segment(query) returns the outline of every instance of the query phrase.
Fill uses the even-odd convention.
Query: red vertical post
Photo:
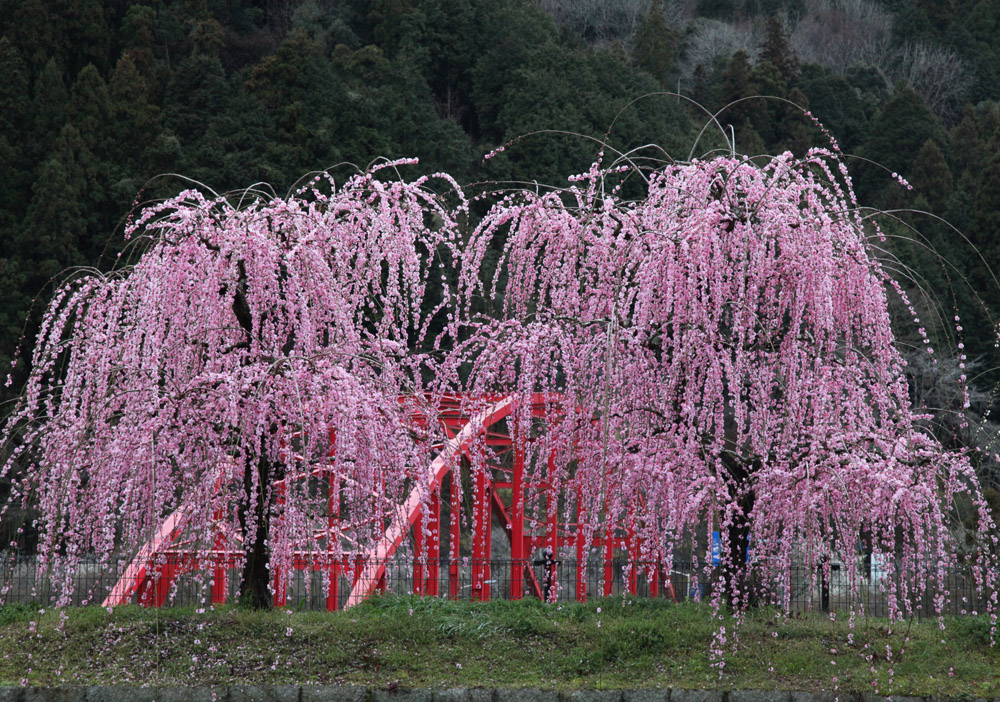
[[[524,526],[524,481],[525,437],[521,436],[515,423],[513,440],[514,446],[514,461],[512,481],[511,534],[512,561],[511,568],[511,599],[520,601],[523,597],[524,568],[526,564],[527,555],[525,551]]]
[[[661,579],[663,583],[664,596],[669,597],[676,603],[677,599],[675,591],[673,587],[670,570],[666,568],[666,565],[661,560],[658,564],[658,570],[661,574]]]
[[[145,567],[141,569],[140,574],[136,581],[136,600],[139,605],[143,607],[148,607],[152,606],[155,589],[155,579],[153,575],[154,569],[154,562],[151,560],[146,563]]]
[[[586,574],[587,548],[582,527],[585,521],[585,511],[582,504],[582,496],[579,490],[577,490],[577,520],[575,534],[576,558],[576,600],[579,602],[586,602],[587,597],[586,592]]]
[[[273,603],[275,607],[285,607],[287,603],[287,582],[284,568],[279,568],[272,560],[270,564],[272,569],[272,577]],[[278,510],[279,520],[283,511],[281,509],[285,502],[286,489],[284,483],[277,483],[277,489],[276,503]]]
[[[607,501],[605,501],[604,554],[604,580],[603,593],[605,597],[611,596],[614,576],[613,568],[615,529],[614,521],[612,515],[608,512]]]
[[[212,605],[225,603],[228,590],[227,584],[228,556],[225,540],[219,525],[223,520],[222,510],[217,510],[214,516],[216,535],[214,541],[214,559],[211,592],[211,601]]]
[[[273,598],[274,606],[278,608],[285,607],[287,603],[287,585],[285,575],[285,569],[277,567],[272,563],[273,576],[272,579],[272,588],[274,592]]]
[[[152,606],[152,600],[153,584],[152,580],[147,577],[142,579],[136,591],[138,604],[143,607],[148,607]]]
[[[328,478],[329,491],[328,502],[328,534],[327,539],[328,579],[326,605],[327,611],[337,611],[339,607],[339,596],[340,560],[336,555],[340,544],[335,544],[334,540],[339,538],[339,524],[340,502],[339,480],[331,471]]]
[[[558,504],[559,496],[553,482],[553,478],[555,463],[555,452],[550,450],[547,463],[548,471],[547,503],[548,515],[548,540],[552,555],[552,563],[549,567],[550,571],[546,575],[551,586],[550,593],[550,599],[554,601],[558,596],[558,576],[557,563],[559,559],[559,537]]]
[[[440,560],[441,516],[440,487],[431,494],[429,522],[430,538],[427,549],[427,579],[425,594],[432,596],[439,596],[439,570]]]
[[[354,570],[352,576],[352,590],[359,582],[363,573],[365,564],[365,559],[361,554],[357,554],[354,560]]]
[[[423,515],[421,506],[421,511],[417,516],[413,526],[413,535],[414,539],[413,554],[413,566],[412,593],[418,595],[423,594],[424,588],[424,570],[422,561],[424,540],[423,531]]]
[[[614,573],[613,570],[613,550],[614,530],[613,526],[606,527],[605,540],[604,587],[603,586],[604,597],[612,596],[612,589]]]
[[[475,471],[475,478],[473,548],[472,581],[472,599],[484,601],[488,600],[490,596],[490,573],[491,531],[490,486],[485,463],[485,455],[481,455],[482,465],[481,470]]]
[[[337,611],[339,608],[339,594],[340,560],[329,554],[328,571],[329,581],[327,585],[326,607],[327,611]]]
[[[461,512],[460,483],[461,479],[460,470],[460,464],[457,460],[450,473],[450,519],[449,523],[450,537],[449,582],[449,597],[457,600],[459,593],[460,567],[460,520]]]
[[[217,555],[217,560],[213,572],[211,592],[211,601],[213,605],[218,604],[225,604],[228,590],[227,575],[227,570],[225,566],[225,562],[221,560],[221,556]]]
[[[176,569],[176,564],[171,555],[167,555],[167,559],[159,568],[159,576],[156,583],[155,592],[152,603],[154,607],[160,607],[164,605],[167,599],[175,577]]]
[[[635,533],[634,518],[631,514],[628,523],[628,540],[629,562],[629,593],[633,595],[637,594],[637,581],[639,562],[639,551],[638,538]]]

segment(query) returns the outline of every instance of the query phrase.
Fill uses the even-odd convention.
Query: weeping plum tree
[[[184,504],[199,546],[209,550],[219,514],[246,545],[244,588],[259,606],[266,603],[267,568],[287,566],[294,545],[327,528],[307,480],[278,500],[273,486],[298,465],[331,462],[347,486],[345,498],[373,533],[351,537],[372,542],[434,443],[413,435],[399,397],[428,398],[458,391],[471,403],[492,393],[556,392],[561,418],[539,431],[523,402],[511,429],[538,437],[528,469],[580,504],[583,528],[592,535],[610,519],[629,514],[646,548],[669,560],[713,522],[721,527],[724,557],[715,598],[738,611],[759,595],[789,607],[792,563],[814,568],[839,557],[857,586],[857,543],[893,556],[892,615],[909,613],[930,586],[946,597],[945,569],[956,549],[947,516],[955,499],[968,500],[978,513],[978,550],[969,558],[978,584],[996,606],[996,534],[967,458],[943,449],[916,424],[887,312],[887,294],[901,294],[874,257],[845,174],[834,156],[814,149],[801,161],[785,153],[762,166],[733,156],[673,165],[649,174],[645,197],[629,202],[615,193],[623,167],[593,168],[564,192],[511,194],[501,199],[473,231],[460,237],[456,214],[415,184],[384,183],[366,174],[325,195],[315,191],[239,209],[189,193],[144,213],[130,231],[149,240],[139,263],[112,275],[82,277],[68,283],[49,306],[25,396],[5,431],[21,440],[4,472],[19,471],[18,497],[39,507],[42,555],[72,565],[84,555],[137,547],[167,512]],[[431,295],[429,285],[445,258],[457,269],[457,285]],[[490,248],[503,250],[492,281],[484,279]],[[473,316],[482,296],[492,299],[495,317]]]
[[[969,499],[978,515],[978,553],[971,559],[977,581],[996,608],[996,533],[969,462],[964,454],[946,452],[914,420],[901,356],[895,346],[887,309],[887,294],[906,296],[876,261],[846,175],[833,154],[815,150],[801,161],[786,153],[761,166],[736,156],[669,166],[649,176],[647,197],[634,203],[614,198],[612,174],[593,168],[572,191],[507,198],[488,215],[466,248],[462,295],[485,295],[502,302],[503,316],[477,322],[467,344],[476,361],[468,383],[475,392],[560,389],[568,419],[551,425],[542,443],[560,459],[535,467],[568,495],[579,495],[592,531],[608,516],[633,514],[645,545],[672,558],[674,550],[713,523],[721,527],[722,577],[715,592],[737,611],[760,596],[789,607],[793,562],[814,573],[836,559],[843,562],[858,593],[858,544],[894,557],[892,614],[909,613],[927,590],[946,593],[945,566],[953,562],[955,544],[948,517],[956,499]],[[493,241],[504,241],[498,276],[485,287],[477,277],[478,264]],[[523,415],[521,432],[530,431],[530,417]]]
[[[185,536],[207,554],[216,544],[220,519],[245,549],[240,597],[257,608],[270,605],[269,570],[290,564],[293,543],[309,549],[314,532],[327,529],[327,498],[306,480],[284,480],[292,472],[331,461],[347,500],[380,517],[390,512],[401,498],[408,469],[426,463],[425,444],[414,442],[399,396],[434,392],[423,380],[436,377],[427,329],[442,306],[428,295],[427,278],[440,275],[440,255],[455,243],[455,221],[424,188],[424,181],[384,183],[369,174],[353,178],[338,189],[323,181],[287,200],[257,200],[243,208],[190,191],[144,212],[127,232],[144,251],[136,264],[106,275],[94,273],[71,279],[53,298],[40,331],[25,396],[6,426],[6,442],[17,432],[18,445],[2,472],[20,477],[14,497],[39,508],[40,559],[59,562],[64,597],[69,595],[73,570],[83,556],[134,552],[173,510],[185,511]],[[340,556],[341,540],[331,536],[325,552]],[[371,520],[373,539],[382,518]],[[425,225],[436,214],[436,227]]]

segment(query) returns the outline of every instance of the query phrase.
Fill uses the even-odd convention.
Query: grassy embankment
[[[989,622],[984,616],[947,619],[944,632],[933,619],[889,627],[885,620],[858,619],[852,634],[846,616],[810,615],[778,622],[774,611],[751,613],[739,630],[739,650],[732,652],[733,622],[713,620],[709,606],[661,601],[612,599],[584,604],[543,605],[537,601],[470,603],[403,597],[383,597],[344,613],[250,612],[227,607],[199,614],[190,609],[84,608],[41,613],[25,606],[0,608],[0,685],[152,684],[157,685],[297,684],[312,682],[411,687],[487,686],[571,689],[665,687],[755,689],[838,690],[901,695],[1000,696],[1000,646],[989,646]],[[711,642],[723,624],[728,636],[724,673],[712,666]]]

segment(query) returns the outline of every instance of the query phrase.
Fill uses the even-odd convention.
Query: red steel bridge
[[[557,554],[575,555],[575,598],[586,602],[588,587],[588,563],[596,552],[602,563],[597,595],[610,596],[616,576],[630,592],[636,593],[641,570],[649,595],[675,597],[671,579],[659,561],[639,567],[642,545],[629,515],[605,523],[586,537],[580,498],[576,500],[576,521],[560,520],[560,493],[541,477],[525,473],[525,458],[533,439],[511,435],[508,418],[519,409],[515,395],[484,398],[480,410],[470,415],[461,396],[446,396],[435,415],[448,439],[426,469],[431,492],[428,508],[425,488],[415,488],[389,519],[383,535],[372,547],[317,561],[315,549],[304,549],[293,558],[292,568],[304,571],[325,570],[326,608],[331,611],[355,605],[374,592],[386,590],[387,569],[394,558],[412,558],[412,594],[458,598],[464,562],[473,600],[491,600],[497,574],[491,558],[494,520],[504,527],[511,558],[504,560],[510,599],[530,597],[555,599]],[[212,554],[196,552],[184,535],[186,509],[183,505],[166,519],[155,534],[130,561],[103,604],[110,607],[134,601],[151,607],[167,604],[175,580],[210,560],[212,604],[226,602],[231,570],[241,564],[244,554],[235,538],[218,537]],[[485,469],[465,473],[472,484],[472,520],[466,520],[465,549],[472,554],[463,560],[462,497],[462,466],[471,464],[471,451],[485,451]],[[551,393],[536,393],[527,398],[533,422],[558,421],[561,397]],[[329,528],[350,529],[340,502],[338,481],[331,470],[312,471],[330,482]],[[275,568],[272,585],[276,607],[287,605],[287,573]],[[411,417],[415,426],[427,426],[427,416],[415,408]],[[622,559],[633,565],[621,572]],[[447,502],[447,515],[442,515],[442,502]],[[351,590],[343,598],[345,582]],[[542,564],[540,574],[531,566]]]

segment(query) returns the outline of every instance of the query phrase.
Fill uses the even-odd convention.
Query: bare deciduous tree
[[[560,25],[566,27],[590,41],[600,44],[615,41],[629,41],[635,33],[642,18],[649,10],[650,0],[538,0],[537,6],[552,17]]]
[[[849,66],[861,63],[877,67],[887,75],[893,62],[892,33],[892,14],[877,3],[867,0],[805,0],[805,12],[791,33],[791,45],[803,63],[816,63],[842,74]]]
[[[946,48],[919,42],[907,44],[899,51],[895,70],[891,75],[904,82],[923,99],[930,109],[940,117],[947,119],[954,116],[972,82],[965,68],[964,62],[952,51]]]
[[[681,68],[683,75],[690,76],[699,64],[710,65],[717,59],[729,57],[736,52],[742,50],[752,56],[761,40],[759,29],[748,23],[732,23],[714,20],[699,19],[692,23],[692,27],[683,50]]]
[[[886,78],[887,88],[901,80],[922,98],[935,114],[946,119],[951,117],[968,89],[971,82],[962,60],[951,50],[921,42],[907,44],[900,48],[892,45],[893,14],[872,0],[805,0],[805,13],[792,32],[791,44],[803,62],[820,64],[842,75],[850,65],[865,64],[877,67]]]

